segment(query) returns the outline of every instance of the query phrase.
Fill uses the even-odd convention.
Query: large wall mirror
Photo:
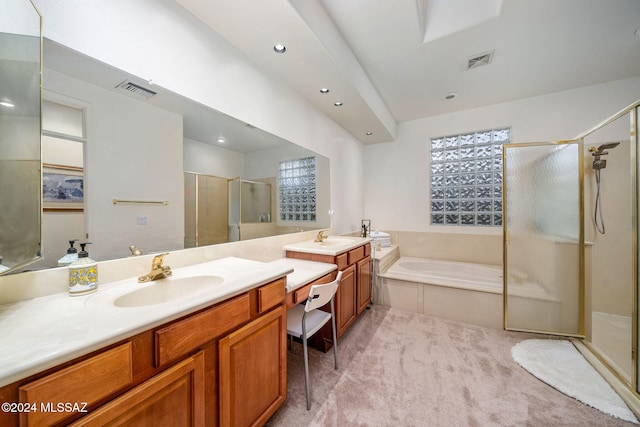
[[[41,144],[41,36],[41,16],[30,0],[3,0],[0,5],[0,184],[0,259],[0,274],[20,268],[39,259],[41,254],[41,162],[40,158]]]
[[[145,254],[312,229],[329,228],[329,159],[148,82],[44,38],[42,159],[43,169],[43,258],[28,268],[36,269],[56,267],[58,259],[64,256],[71,240],[90,241],[89,254],[98,261],[132,256],[131,245]],[[225,206],[230,202],[228,191],[237,180],[253,183],[243,196],[244,207],[248,205],[247,196],[265,198],[264,192],[252,190],[263,186],[271,191],[271,208],[267,209],[263,203],[258,215],[246,220],[235,218]],[[300,169],[300,160],[314,158],[314,176]],[[221,232],[212,240],[207,237],[212,227]],[[308,209],[314,209],[314,216],[302,214]],[[195,183],[217,183],[209,188]],[[306,186],[290,185],[304,182]],[[298,170],[286,165],[295,164]]]

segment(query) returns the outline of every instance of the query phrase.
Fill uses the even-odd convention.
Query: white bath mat
[[[514,346],[511,351],[513,359],[522,367],[533,375],[565,394],[574,398],[587,405],[618,418],[638,424],[638,420],[620,397],[569,341],[565,340],[541,339],[529,339],[521,342]]]

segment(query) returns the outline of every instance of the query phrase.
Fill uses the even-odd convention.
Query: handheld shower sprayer
[[[617,142],[608,143],[602,144],[596,148],[592,146],[588,150],[594,158],[592,166],[595,174],[597,190],[595,200],[594,220],[597,231],[602,234],[605,234],[605,229],[604,220],[601,203],[601,194],[600,183],[601,179],[600,174],[602,169],[606,168],[607,161],[605,159],[601,159],[601,156],[609,154],[607,150],[617,147],[621,143]]]
[[[618,142],[602,144],[596,148],[594,147],[589,147],[589,152],[591,152],[594,158],[593,165],[593,169],[597,171],[606,168],[606,160],[600,158],[601,156],[609,154],[606,150],[616,148],[620,143]],[[599,179],[599,176],[596,177]]]

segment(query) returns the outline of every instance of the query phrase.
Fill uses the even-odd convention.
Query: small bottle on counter
[[[74,247],[74,243],[79,239],[75,239],[73,240],[69,240],[69,244],[70,246],[67,250],[67,251],[66,255],[59,259],[58,262],[58,266],[68,266],[74,262],[77,261],[78,257],[77,249]]]
[[[74,296],[83,295],[97,291],[98,287],[98,271],[97,262],[90,258],[88,253],[85,249],[85,246],[91,242],[80,243],[81,250],[78,254],[78,258],[76,261],[69,265],[69,295]]]

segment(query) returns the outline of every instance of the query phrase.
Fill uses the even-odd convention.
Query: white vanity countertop
[[[138,283],[135,278],[99,285],[99,290],[91,295],[71,297],[66,293],[52,295],[0,306],[0,387],[8,384],[124,339],[232,297],[291,273],[292,267],[277,263],[266,263],[230,257],[173,270],[173,278],[203,275],[216,275],[224,278],[224,282],[191,296],[166,303],[136,307],[116,307],[112,301],[138,287],[153,286],[159,282]]]
[[[337,269],[337,265],[327,263],[303,260],[288,258],[281,258],[270,263],[270,264],[277,265],[284,267],[292,268],[294,272],[287,274],[287,283],[286,288],[287,292],[291,292]]]
[[[305,241],[284,246],[284,251],[290,251],[310,253],[315,254],[335,256],[372,241],[372,239],[368,237],[340,236],[330,236],[321,242],[316,242],[312,240]]]

